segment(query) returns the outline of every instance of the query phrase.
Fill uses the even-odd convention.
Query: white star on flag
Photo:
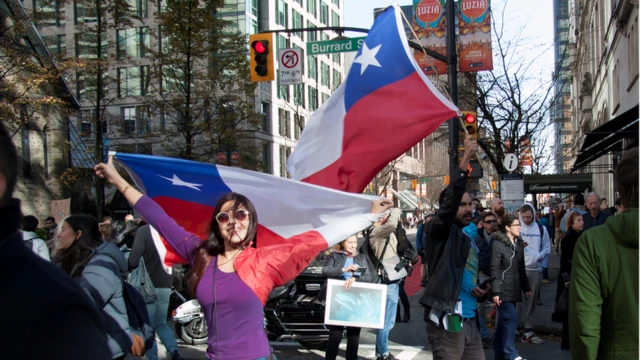
[[[160,177],[167,180],[172,182],[172,185],[177,186],[182,186],[190,188],[198,191],[202,191],[198,187],[204,185],[200,184],[190,183],[183,181],[174,174],[173,173],[173,178],[169,178],[156,174]]]
[[[380,63],[379,63],[375,57],[380,49],[381,48],[381,44],[371,49],[369,49],[365,41],[362,46],[362,51],[361,55],[356,58],[353,62],[361,64],[361,75],[364,73],[368,66],[374,66],[381,67]]]

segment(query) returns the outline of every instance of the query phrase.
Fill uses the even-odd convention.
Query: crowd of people
[[[263,327],[263,306],[271,290],[296,277],[317,254],[331,247],[323,272],[327,277],[343,280],[346,291],[359,281],[386,285],[384,326],[376,332],[375,359],[379,360],[395,359],[389,349],[389,333],[397,321],[409,321],[410,311],[403,281],[417,261],[400,219],[400,213],[387,199],[373,200],[370,213],[344,219],[339,223],[295,236],[282,244],[256,248],[257,214],[249,198],[233,192],[218,200],[210,224],[210,233],[204,241],[179,226],[162,208],[123,179],[110,161],[95,166],[96,175],[113,184],[145,220],[104,218],[101,224],[91,215],[76,214],[65,217],[58,225],[53,217],[46,218],[43,230],[35,216],[21,216],[20,201],[12,197],[17,177],[17,155],[10,137],[0,125],[0,263],[9,270],[4,277],[7,291],[20,289],[20,296],[0,298],[1,308],[30,310],[7,312],[8,322],[16,325],[9,330],[5,328],[0,337],[8,358],[120,359],[147,346],[129,322],[124,281],[126,274],[144,263],[154,286],[153,300],[146,303],[149,320],[172,359],[181,359],[174,335],[165,322],[172,283],[171,271],[160,259],[150,232],[157,231],[194,268],[189,287],[203,308],[209,336],[207,354],[210,359],[275,359]],[[514,214],[507,213],[501,200],[495,197],[487,210],[466,190],[467,168],[479,145],[468,137],[460,166],[452,175],[450,185],[440,193],[438,210],[413,223],[417,228],[416,248],[422,262],[420,269],[426,335],[435,359],[484,359],[484,348],[493,347],[495,359],[522,360],[515,346],[516,340],[537,344],[544,342],[532,330],[543,281],[548,278],[548,257],[553,246],[561,253],[554,320],[563,323],[562,347],[580,359],[638,358],[638,148],[626,151],[613,174],[620,197],[612,208],[595,193],[573,195],[571,208],[559,202],[546,215],[526,203]],[[335,359],[344,331],[347,339],[346,359],[357,359],[360,327],[330,326],[326,359]],[[485,309],[489,303],[496,307],[497,319],[494,335],[485,324]],[[146,359],[159,358],[156,342],[146,349]],[[356,233],[365,228],[363,246],[359,248]]]

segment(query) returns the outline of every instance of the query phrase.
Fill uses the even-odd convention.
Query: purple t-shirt
[[[212,259],[204,273],[196,290],[196,297],[203,309],[208,328],[208,344],[207,355],[209,359],[240,360],[256,359],[270,355],[270,350],[263,323],[263,305],[255,294],[240,278],[237,273],[227,273],[217,270],[215,288],[216,295],[215,308],[213,298],[213,272],[216,261]],[[144,196],[136,203],[135,208],[165,239],[179,254],[193,264],[192,250],[202,242],[200,238],[186,231],[178,225],[150,198]]]

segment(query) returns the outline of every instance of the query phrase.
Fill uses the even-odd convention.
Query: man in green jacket
[[[586,231],[578,239],[573,258],[569,306],[569,322],[570,346],[573,359],[639,359],[639,299],[638,252],[639,232],[638,147],[625,152],[615,171],[615,182],[625,210],[620,215],[608,218],[606,224]]]

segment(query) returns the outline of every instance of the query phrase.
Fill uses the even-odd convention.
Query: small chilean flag
[[[356,57],[346,79],[331,97],[312,116],[287,164],[289,172],[294,179],[335,189],[351,192],[361,192],[371,180],[385,165],[405,152],[435,130],[445,121],[456,116],[459,110],[435,88],[417,64],[409,47],[402,23],[401,10],[397,4],[388,8],[377,18]]]
[[[179,159],[134,154],[114,153],[115,161],[126,169],[138,187],[148,196],[161,206],[165,212],[187,231],[205,239],[208,235],[214,207],[221,197],[231,192],[243,194],[252,202],[257,212],[259,224],[256,246],[260,247],[278,243],[286,239],[310,230],[317,230],[328,240],[343,239],[369,226],[370,222],[349,221],[349,225],[336,228],[324,226],[355,218],[360,219],[362,215],[369,213],[372,201],[375,197],[338,191],[258,172]],[[152,236],[161,257],[168,266],[185,262],[160,236],[157,231],[151,230]]]

